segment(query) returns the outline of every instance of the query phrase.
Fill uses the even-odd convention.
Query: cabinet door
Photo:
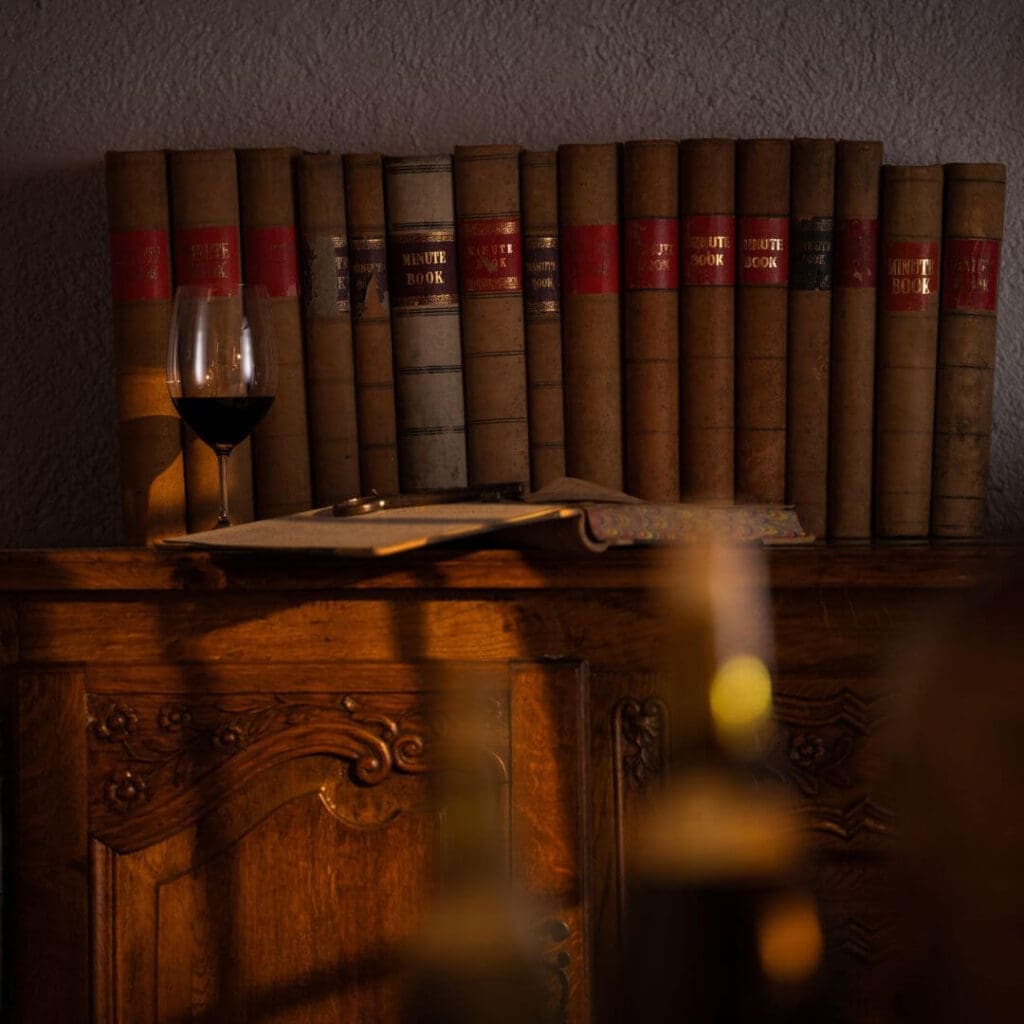
[[[324,669],[317,685],[304,690],[299,682],[256,692],[225,684],[224,669],[212,689],[200,675],[161,683],[150,670],[142,689],[128,675],[88,691],[88,805],[92,898],[94,1020],[122,1024],[169,1024],[187,1021],[382,1022],[397,1020],[403,988],[402,963],[441,885],[445,815],[429,776],[437,719],[429,688],[444,670],[412,666],[348,665]],[[581,1021],[587,1010],[587,945],[583,922],[580,858],[585,841],[582,790],[585,778],[584,676],[572,666],[462,666],[492,696],[487,735],[505,782],[510,813],[510,861],[521,884],[545,903],[538,927],[548,936],[552,991],[566,1020]]]
[[[896,825],[887,786],[884,720],[889,701],[874,678],[833,679],[824,674],[788,672],[778,678],[774,695],[776,730],[765,773],[790,786],[806,833],[806,878],[817,900],[825,935],[825,955],[818,982],[828,1020],[841,1024],[860,1024],[881,1019],[888,961],[892,955],[892,903],[888,874]],[[611,1006],[620,957],[619,937],[623,935],[627,879],[637,848],[637,826],[666,777],[671,721],[663,698],[667,683],[653,673],[632,669],[594,671],[593,773],[595,804],[594,916],[595,976],[600,1001]]]

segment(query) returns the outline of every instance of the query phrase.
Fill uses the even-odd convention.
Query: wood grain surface
[[[539,917],[552,996],[566,1022],[601,1021],[615,991],[626,876],[635,853],[637,824],[666,770],[669,730],[659,673],[661,560],[656,551],[619,551],[592,558],[487,550],[446,551],[372,562],[235,558],[120,550],[0,553],[0,624],[9,737],[15,905],[10,917],[12,1020],[79,1020],[90,1003],[96,1022],[397,1020],[406,951],[438,882],[445,830],[430,767],[431,714],[440,693],[474,687],[502,695],[494,736],[506,763],[512,872],[545,909]],[[826,933],[827,973],[838,1021],[868,1022],[878,1010],[869,993],[890,953],[885,869],[898,827],[884,767],[892,750],[887,725],[901,676],[893,666],[943,609],[954,609],[1021,557],[1008,545],[813,546],[767,551],[777,730],[769,769],[799,801]]]

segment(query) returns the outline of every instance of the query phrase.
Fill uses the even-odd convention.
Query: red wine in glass
[[[201,439],[215,451],[225,448],[229,451],[245,439],[267,411],[273,401],[273,396],[217,397],[180,397],[172,400],[181,417]]]
[[[211,286],[184,286],[176,289],[167,357],[167,381],[171,399],[183,421],[217,454],[220,497],[220,506],[216,527],[230,526],[227,480],[227,461],[233,448],[247,437],[270,408],[277,386],[277,359],[269,297],[262,286],[240,285],[229,295]]]

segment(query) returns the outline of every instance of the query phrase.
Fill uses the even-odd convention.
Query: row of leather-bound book
[[[883,165],[882,144],[870,141],[697,139],[562,146],[548,153],[501,145],[457,147],[453,156],[389,158],[269,149],[107,153],[106,166],[125,525],[131,544],[213,525],[218,498],[214,455],[176,420],[164,383],[165,354],[174,284],[264,284],[272,298],[281,381],[271,412],[231,460],[231,506],[238,521],[290,513],[356,495],[514,481],[538,487],[567,474],[659,502],[794,504],[807,532],[833,538],[975,536],[984,531],[998,273],[1006,178],[1002,164]]]

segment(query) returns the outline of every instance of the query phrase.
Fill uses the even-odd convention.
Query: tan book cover
[[[454,157],[455,197],[466,423],[467,470],[470,485],[530,480],[522,261],[522,233],[520,213],[519,146],[510,145],[456,146]]]
[[[125,539],[129,545],[145,545],[186,530],[185,480],[180,421],[170,399],[166,381],[166,361],[171,315],[172,289],[166,156],[163,151],[107,152],[105,160],[115,363],[117,378],[118,425],[122,511]]]
[[[234,150],[172,151],[169,161],[173,260],[175,285],[214,285],[227,299],[236,294],[241,280],[241,257],[237,168]],[[184,428],[184,444],[188,529],[193,532],[213,528],[219,512],[219,486],[216,454],[189,428]],[[253,518],[253,483],[250,438],[234,448],[228,463],[229,499],[232,523],[245,523]]]
[[[940,300],[931,522],[933,536],[971,538],[984,535],[992,413],[992,393],[995,362],[998,285],[1005,207],[1006,172],[1004,164],[959,163],[946,165],[941,294]]]
[[[737,247],[736,329],[735,482],[738,501],[774,504],[783,502],[785,493],[786,419],[786,369],[789,245],[790,141],[775,139],[744,140],[737,144]]]
[[[277,392],[271,408],[255,430],[253,437],[254,478],[256,511],[258,518],[276,517],[312,507],[309,436],[296,235],[294,161],[298,152],[290,148],[242,149],[238,154],[239,184],[244,272],[247,283],[265,285],[270,296],[279,367]]]
[[[734,493],[734,375],[736,229],[735,206],[735,141],[720,139],[689,139],[680,143],[680,183],[680,482],[682,499],[731,504]]]
[[[376,153],[345,155],[344,160],[348,237],[360,475],[362,488],[368,493],[391,494],[399,490],[392,336],[385,238],[385,219],[382,157]]]
[[[871,534],[873,431],[878,265],[879,198],[883,147],[878,141],[841,140],[837,145],[836,162],[834,268],[832,302],[829,423],[829,536],[838,539],[867,539]]]
[[[305,336],[305,357],[313,502],[317,508],[360,493],[359,462],[345,198],[342,157],[331,153],[304,154],[298,161],[298,188],[297,193],[300,259]]]
[[[878,536],[895,538],[929,535],[942,219],[943,170],[941,166],[886,166],[882,175],[882,237],[880,257],[882,280],[878,326],[876,390],[875,520]]]
[[[827,527],[829,374],[833,272],[835,141],[828,139],[794,139],[791,146],[790,194],[790,261],[787,333],[786,503],[794,505],[804,529],[818,537],[825,537]]]
[[[626,490],[648,501],[673,502],[679,499],[679,198],[678,145],[674,140],[630,141],[623,146],[622,197],[624,247],[624,358]]]
[[[622,378],[620,341],[620,288],[618,148],[616,144],[564,145],[558,149],[559,220],[562,282],[563,365],[565,400],[566,468],[568,475],[620,490],[623,484]]]
[[[554,151],[524,151],[521,156],[521,200],[522,208],[524,309],[531,481],[534,490],[565,476],[565,445],[561,323],[561,285],[558,222],[557,156]]]
[[[387,237],[395,359],[400,478],[403,491],[465,486],[467,477],[463,383],[452,170],[450,156],[388,158],[385,162]]]

